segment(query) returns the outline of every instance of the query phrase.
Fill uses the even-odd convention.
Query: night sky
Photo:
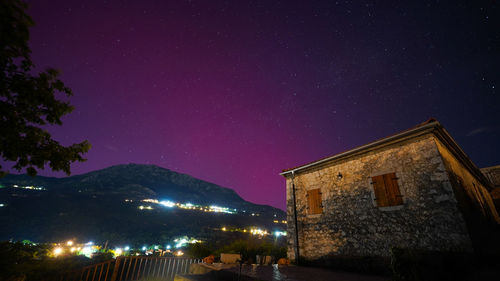
[[[31,33],[32,58],[38,68],[54,67],[63,71],[62,80],[75,92],[70,101],[77,109],[63,120],[64,126],[49,128],[55,138],[66,145],[88,139],[93,146],[86,162],[72,165],[72,174],[78,174],[117,164],[132,163],[154,164],[234,189],[245,200],[285,208],[285,181],[279,174],[281,170],[332,155],[414,126],[431,117],[438,119],[479,167],[500,164],[500,23],[498,1],[413,1],[407,4],[396,1],[233,1],[64,1],[32,1],[29,12],[36,24]],[[44,171],[40,175],[60,176],[64,174]]]

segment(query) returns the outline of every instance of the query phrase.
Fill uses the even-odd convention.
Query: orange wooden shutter
[[[318,214],[322,213],[322,205],[321,194],[320,189],[315,189],[311,190],[308,190],[307,193],[308,198],[309,214]]]
[[[384,174],[384,181],[386,189],[388,200],[389,198],[389,204],[390,206],[399,205],[403,204],[402,198],[395,173]]]
[[[372,182],[374,190],[375,195],[375,199],[378,207],[382,207],[389,206],[389,200],[387,195],[384,180],[384,175],[382,175],[378,176],[372,177]]]

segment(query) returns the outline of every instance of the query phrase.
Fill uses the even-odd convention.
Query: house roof
[[[280,175],[285,176],[325,164],[333,162],[340,159],[344,159],[352,156],[361,154],[380,148],[387,145],[399,142],[432,132],[437,137],[441,140],[441,141],[470,172],[487,187],[491,188],[491,184],[489,182],[481,172],[458,145],[449,134],[436,119],[431,118],[426,121],[417,125],[417,126],[401,132],[355,148],[350,150],[314,161],[303,165],[281,171]]]
[[[332,156],[325,157],[315,161],[291,168],[283,170],[279,175],[283,175],[310,167],[318,165],[338,158],[347,156],[354,153],[363,151],[368,150],[372,150],[374,147],[384,143],[387,141],[393,140],[413,132],[418,129],[433,127],[436,125],[440,125],[438,121],[432,118],[411,128],[403,131],[399,133],[395,134],[389,136],[372,142],[341,153],[336,154]]]

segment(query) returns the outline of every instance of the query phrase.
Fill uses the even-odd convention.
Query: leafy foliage
[[[272,243],[268,241],[264,240],[248,239],[243,240],[238,240],[231,243],[215,251],[217,255],[224,253],[240,254],[243,262],[249,262],[251,263],[255,261],[256,255],[268,255],[273,256],[277,260],[281,258],[286,258],[287,254],[286,248],[284,245]]]
[[[35,23],[25,12],[27,4],[17,0],[0,1],[0,132],[0,153],[4,161],[15,162],[14,168],[18,170],[25,168],[30,175],[36,175],[37,169],[43,169],[47,163],[53,171],[63,171],[70,175],[70,163],[77,161],[86,161],[81,155],[90,149],[90,144],[86,141],[65,147],[53,139],[50,134],[43,126],[48,125],[62,125],[61,117],[74,110],[68,101],[60,100],[55,96],[59,94],[67,97],[72,95],[71,90],[58,78],[59,72],[52,68],[38,74],[33,74],[34,66],[30,56],[31,52],[28,44],[29,36],[29,28]],[[0,175],[6,174],[0,171]]]
[[[212,247],[206,243],[197,243],[193,244],[189,244],[184,251],[187,257],[188,256],[194,258],[203,258],[208,256],[212,254],[214,251]]]
[[[53,280],[58,279],[62,275],[79,271],[82,267],[95,262],[83,256],[75,256],[56,258],[52,258],[49,251],[50,245],[44,244],[37,245],[18,242],[13,243],[4,241],[6,242],[0,242],[0,281],[9,280]]]

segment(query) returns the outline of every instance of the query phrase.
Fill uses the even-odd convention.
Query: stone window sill
[[[307,218],[318,218],[323,214],[319,213],[321,214],[307,214]]]
[[[377,207],[379,210],[384,211],[394,211],[403,209],[404,205],[404,204],[400,205],[393,206],[381,207]]]

